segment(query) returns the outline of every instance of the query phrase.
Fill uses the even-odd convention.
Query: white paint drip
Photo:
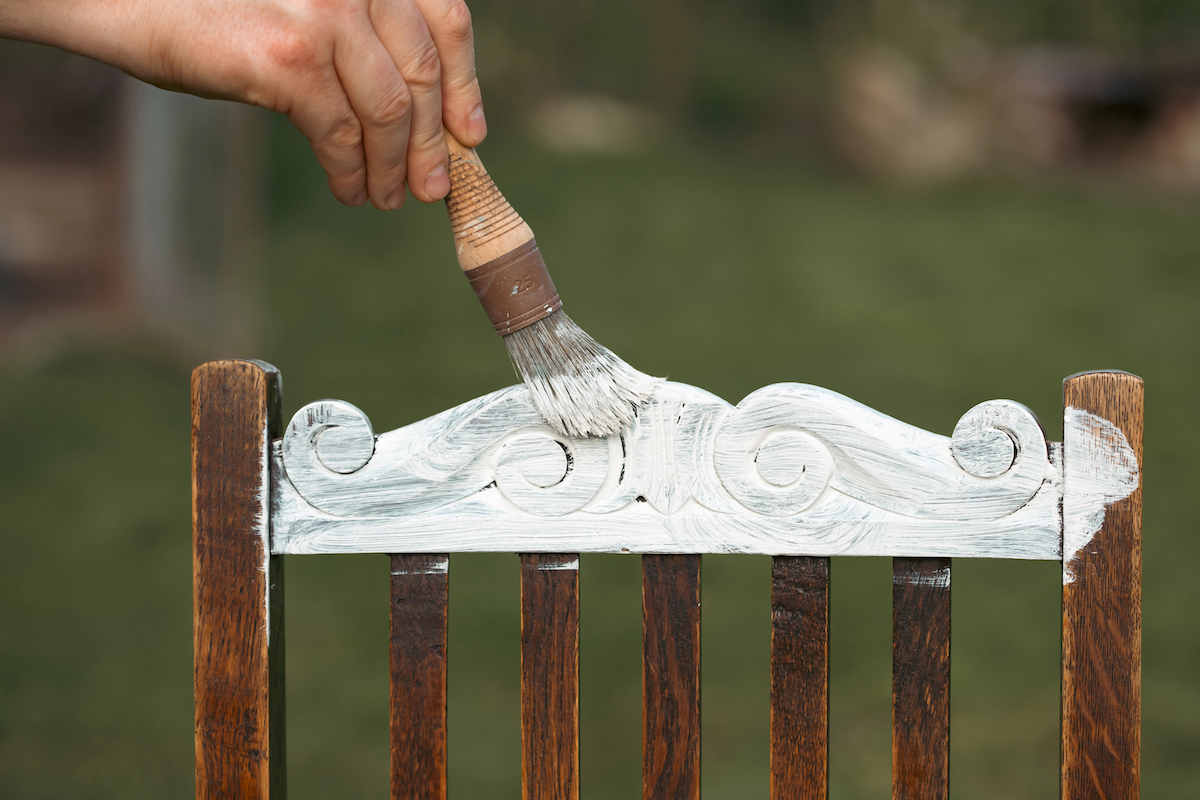
[[[1075,581],[1075,561],[1103,526],[1106,507],[1131,495],[1139,487],[1140,475],[1136,454],[1122,431],[1108,420],[1076,407],[1065,409],[1064,430],[1063,545],[1063,585]]]
[[[568,561],[553,563],[543,563],[538,565],[537,569],[541,571],[574,570],[578,570],[579,566],[579,558]]]
[[[444,558],[425,568],[413,570],[396,570],[391,572],[391,576],[420,575],[448,574],[449,558]]]
[[[930,574],[901,576],[893,574],[893,583],[903,583],[907,585],[949,589],[951,584],[951,570],[948,566]]]

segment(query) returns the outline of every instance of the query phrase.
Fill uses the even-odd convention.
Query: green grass
[[[619,159],[556,157],[515,142],[495,142],[483,154],[515,206],[532,223],[570,313],[584,328],[643,370],[701,386],[733,401],[770,382],[796,380],[828,386],[906,421],[948,435],[961,413],[985,398],[1011,397],[1034,408],[1055,440],[1061,436],[1060,380],[1075,371],[1113,366],[1141,374],[1147,385],[1144,582],[1143,784],[1147,798],[1191,798],[1200,794],[1200,631],[1195,620],[1200,553],[1188,502],[1200,475],[1196,398],[1200,392],[1200,216],[1196,204],[1003,184],[974,184],[920,192],[886,190],[824,175],[789,159],[684,149]],[[0,450],[0,798],[162,798],[192,792],[187,368],[112,349],[81,349],[34,368],[0,371],[0,409],[8,421]],[[296,134],[280,125],[274,136],[273,223],[266,266],[266,345],[257,354],[283,371],[286,414],[322,396],[344,398],[363,408],[382,432],[516,381],[503,352],[454,265],[442,208],[414,208],[391,215],[337,206]],[[962,798],[1057,797],[1059,573],[1054,564],[957,562],[954,568],[952,791]],[[384,556],[290,558],[287,593],[289,764],[292,798],[387,796],[387,564]],[[517,561],[512,555],[455,556],[451,575],[450,789],[456,798],[519,798]],[[704,792],[708,800],[766,797],[769,612],[767,559],[724,556],[704,559]],[[583,794],[590,800],[637,797],[640,783],[640,597],[636,558],[585,556],[581,576]],[[834,562],[832,784],[834,798],[885,797],[889,786],[890,585],[887,561],[839,559]]]

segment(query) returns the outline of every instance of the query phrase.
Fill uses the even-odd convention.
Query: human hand
[[[463,0],[82,0],[3,0],[0,4],[0,35],[44,42],[100,59],[152,84],[205,96],[237,100],[284,113],[308,139],[337,199],[353,207],[370,200],[379,209],[397,209],[406,200],[405,183],[417,199],[427,203],[442,199],[449,191],[443,124],[465,145],[477,146],[487,133],[475,71],[470,14]]]

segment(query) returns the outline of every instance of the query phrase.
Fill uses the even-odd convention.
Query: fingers
[[[470,12],[464,0],[415,0],[436,45],[442,66],[442,118],[446,126],[462,144],[473,147],[481,143],[487,132],[478,80],[476,76],[473,42],[473,32]]]
[[[362,205],[367,199],[366,183],[367,169],[363,147],[361,126],[331,65],[329,65],[324,74],[304,96],[304,100],[293,105],[288,111],[288,118],[308,139],[319,162],[327,174],[331,191],[340,202],[352,206]]]
[[[371,26],[364,9],[363,17],[358,24],[348,25],[335,42],[333,62],[350,105],[361,126],[363,149],[366,161],[366,190],[373,204],[383,210],[399,208],[405,200],[404,182],[407,176],[408,155],[414,102],[410,88]]]
[[[443,137],[442,118],[442,63],[439,51],[420,11],[412,0],[371,0],[370,17],[375,32],[386,49],[407,86],[411,99],[411,116],[407,147],[407,179],[414,196],[424,203],[442,199],[449,192],[448,155]]]

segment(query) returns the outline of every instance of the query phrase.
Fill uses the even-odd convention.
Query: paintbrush
[[[634,369],[587,334],[566,315],[531,230],[496,187],[474,149],[463,146],[448,133],[450,191],[446,198],[458,262],[505,345],[516,369],[530,391],[535,408],[549,425],[566,436],[608,436],[631,424],[639,406],[647,401],[660,381]]]

